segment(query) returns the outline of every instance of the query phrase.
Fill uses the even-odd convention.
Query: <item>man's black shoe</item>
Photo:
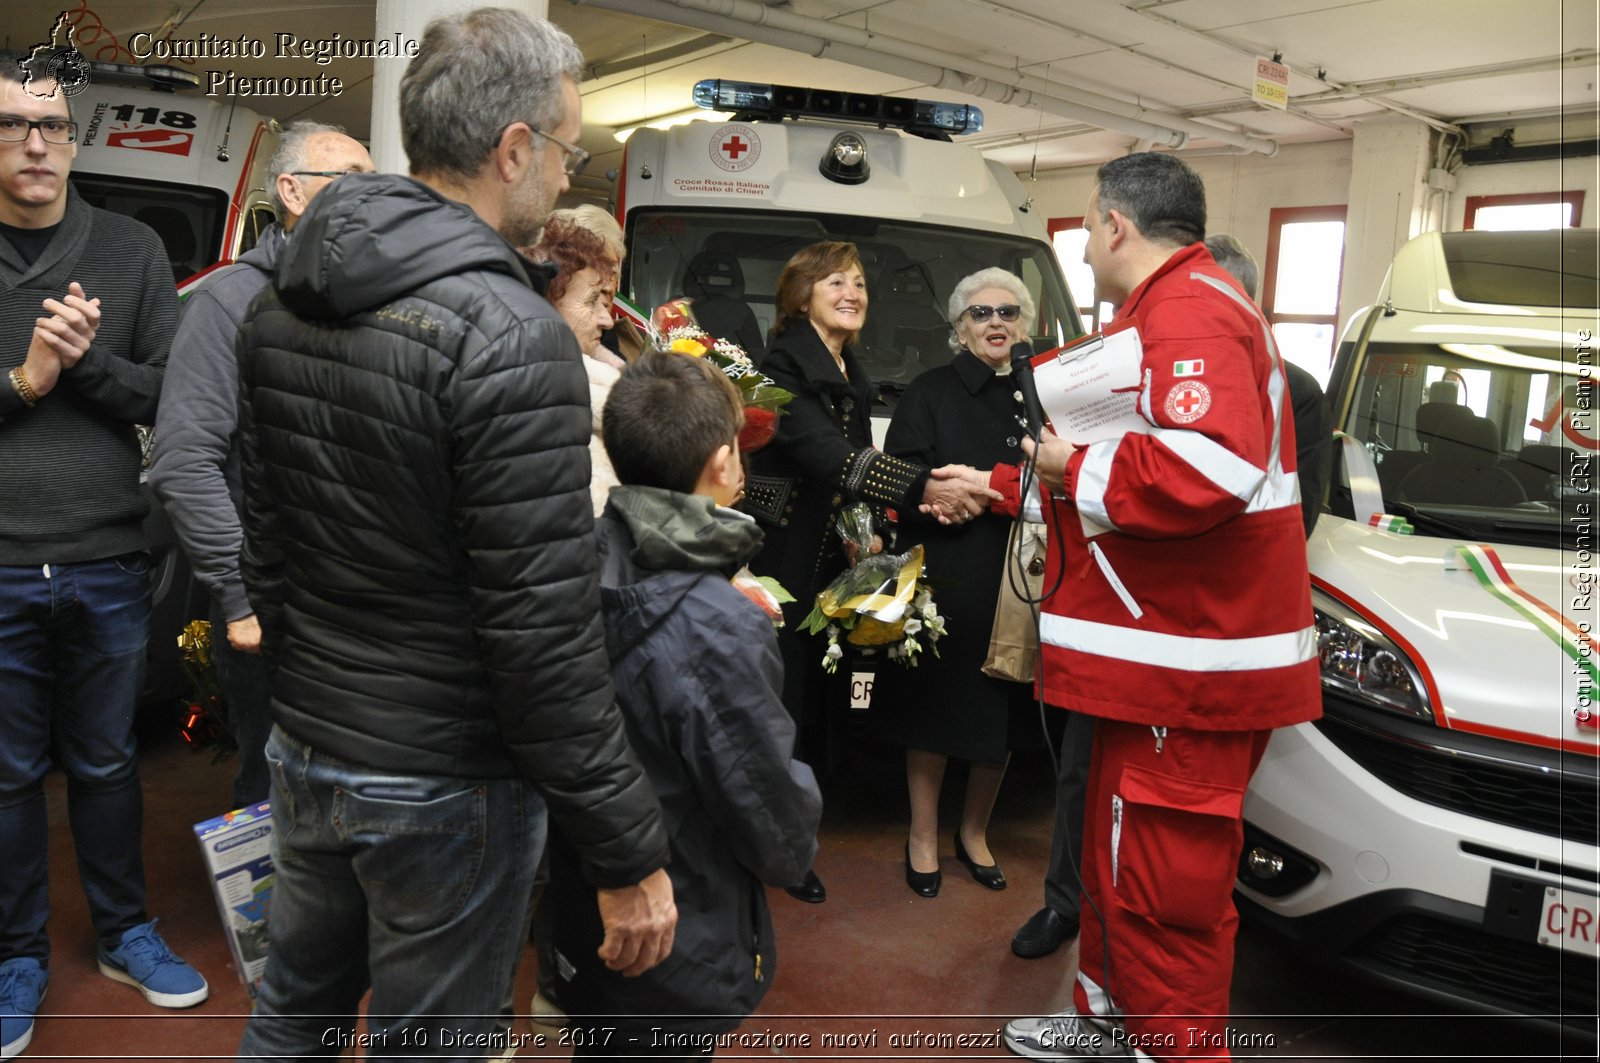
[[[785,891],[791,896],[799,900],[809,903],[823,903],[826,899],[826,889],[814,870],[808,870],[804,879],[796,885],[785,887]]]
[[[1039,958],[1054,952],[1064,943],[1078,934],[1079,924],[1077,919],[1064,916],[1047,906],[1035,913],[1016,933],[1011,943],[1012,953],[1023,958]]]

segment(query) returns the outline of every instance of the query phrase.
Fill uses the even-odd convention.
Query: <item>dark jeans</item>
[[[502,1013],[526,936],[529,893],[546,834],[544,801],[519,779],[466,779],[383,772],[322,754],[274,727],[266,754],[272,781],[274,886],[268,959],[257,999],[239,1049],[239,1060],[334,1059],[353,1040],[360,999],[371,988],[365,1036],[367,1058],[478,1059],[503,1022]]]
[[[263,653],[243,653],[233,649],[227,638],[227,621],[214,601],[210,613],[213,657],[219,684],[225,704],[228,727],[238,748],[239,765],[232,789],[232,808],[241,808],[267,800],[270,780],[266,764],[265,747],[272,725],[270,708],[273,661]]]
[[[116,945],[124,931],[146,921],[141,846],[142,808],[133,725],[145,671],[150,612],[149,556],[140,552],[100,561],[36,566],[0,566],[0,855],[0,961],[26,955],[48,963],[48,830],[43,780],[49,766],[49,744],[53,729],[67,781],[68,815],[81,879],[95,931],[103,944]]]
[[[1045,880],[1045,904],[1062,916],[1076,919],[1079,913],[1082,887],[1079,877],[1082,861],[1086,792],[1095,723],[1094,717],[1067,709],[1067,721],[1063,732],[1059,754],[1055,817],[1050,857]]]

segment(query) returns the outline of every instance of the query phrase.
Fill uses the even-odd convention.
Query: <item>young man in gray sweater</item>
[[[44,789],[52,730],[57,738],[80,877],[99,942],[99,971],[134,986],[159,1007],[188,1007],[207,998],[206,980],[169,950],[145,911],[141,848],[142,804],[132,720],[143,681],[151,599],[142,521],[149,508],[138,487],[141,453],[134,425],[153,421],[177,310],[167,257],[155,232],[137,222],[86,205],[67,185],[77,134],[65,96],[47,76],[30,79],[17,54],[0,52],[0,375],[0,597],[0,849],[7,863],[0,881],[0,1060],[25,1050],[48,979],[48,830]]]

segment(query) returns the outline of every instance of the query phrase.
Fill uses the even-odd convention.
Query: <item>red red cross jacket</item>
[[[1044,587],[1058,586],[1041,614],[1042,682],[1046,701],[1090,714],[1140,724],[1212,730],[1260,730],[1304,721],[1320,715],[1320,684],[1286,380],[1268,323],[1200,243],[1179,251],[1131,294],[1116,318],[1136,317],[1144,346],[1139,411],[1151,428],[1077,449],[1068,463],[1064,495],[1046,506],[1052,528]],[[1022,503],[1018,467],[1001,465],[992,473],[992,485],[1007,496],[995,509],[1013,514]],[[1080,516],[1099,526],[1086,537]]]

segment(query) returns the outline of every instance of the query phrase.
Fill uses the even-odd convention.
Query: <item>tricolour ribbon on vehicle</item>
[[[1529,620],[1566,653],[1585,674],[1591,689],[1600,686],[1600,667],[1597,663],[1597,648],[1591,635],[1584,628],[1517,584],[1511,577],[1495,550],[1488,545],[1459,545],[1447,561],[1447,568],[1461,567],[1455,561],[1465,565],[1486,590]],[[1596,717],[1592,711],[1577,716],[1581,724],[1595,726]]]

